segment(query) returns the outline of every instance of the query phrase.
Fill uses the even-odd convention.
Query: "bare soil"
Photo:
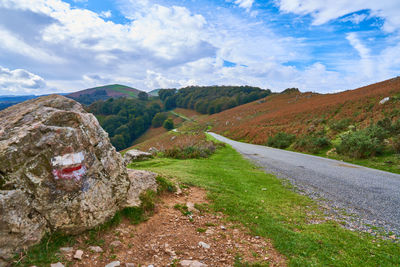
[[[117,227],[108,231],[99,237],[106,242],[101,246],[104,252],[100,253],[91,252],[82,237],[74,247],[74,252],[67,256],[72,262],[72,266],[103,266],[114,261],[120,261],[122,267],[127,263],[132,263],[136,266],[179,266],[179,260],[196,260],[209,266],[233,266],[236,258],[241,257],[241,262],[258,263],[267,266],[286,266],[285,258],[274,249],[269,241],[261,237],[251,235],[243,226],[227,221],[223,214],[204,210],[196,205],[200,210],[193,208],[194,204],[204,204],[200,207],[207,207],[206,191],[202,189],[193,187],[185,189],[179,194],[167,194],[162,196],[160,201],[156,207],[155,214],[147,221],[138,225],[133,225],[128,221],[124,221]],[[77,249],[81,249],[85,252],[81,260],[72,260],[73,254]],[[177,203],[183,206],[188,206],[192,214],[185,214],[175,207]],[[121,241],[120,246],[114,247],[110,246],[113,241]],[[198,242],[203,242],[209,245],[208,249],[200,246]]]

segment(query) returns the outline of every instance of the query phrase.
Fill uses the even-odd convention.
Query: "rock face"
[[[118,209],[125,204],[130,183],[123,159],[111,144],[107,134],[100,126],[96,118],[91,114],[87,113],[79,103],[61,96],[51,95],[28,101],[11,107],[0,112],[0,264],[18,250],[40,241],[45,232],[59,230],[66,233],[76,234],[99,225],[113,216]]]
[[[140,206],[141,202],[139,198],[141,193],[147,190],[151,190],[156,191],[157,189],[157,185],[156,180],[157,174],[152,172],[139,170],[134,170],[128,169],[128,173],[131,184],[128,193],[125,205],[125,207],[136,207]]]

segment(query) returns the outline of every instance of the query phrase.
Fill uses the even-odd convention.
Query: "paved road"
[[[317,193],[318,196],[327,199],[329,203],[336,207],[345,208],[360,215],[364,222],[384,227],[388,230],[392,230],[396,233],[400,234],[400,175],[324,158],[257,145],[250,144],[234,141],[214,133],[210,133],[213,137],[230,145],[239,152],[252,160],[269,172],[288,179],[308,194]]]

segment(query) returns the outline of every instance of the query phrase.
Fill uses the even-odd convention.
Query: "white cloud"
[[[353,14],[349,16],[344,17],[346,18],[341,19],[341,21],[346,22],[352,22],[354,24],[358,24],[368,18],[369,17],[365,14]]]
[[[0,66],[0,93],[5,94],[18,94],[34,93],[36,94],[41,92],[39,91],[47,88],[46,84],[43,78],[30,72],[23,69],[19,69],[11,70],[7,68]]]
[[[365,0],[327,0],[323,1],[317,0],[278,0],[277,3],[281,11],[304,15],[310,14],[314,18],[313,25],[321,25],[331,20],[336,19],[348,14],[350,14],[362,10],[370,9],[370,15],[385,19],[383,29],[388,32],[393,32],[400,29],[400,5],[400,1],[392,0],[381,0],[377,1]]]
[[[104,19],[110,18],[112,17],[112,13],[109,9],[108,11],[104,11],[100,12],[99,16],[102,18],[106,18]]]
[[[254,0],[233,0],[234,3],[240,7],[246,9],[248,11],[249,11],[254,3]]]

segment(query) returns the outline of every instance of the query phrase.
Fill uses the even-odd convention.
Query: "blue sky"
[[[373,1],[369,0],[263,0],[115,0],[94,1],[90,0],[1,0],[0,5],[0,95],[42,94],[57,92],[70,92],[105,84],[119,83],[147,91],[158,88],[183,87],[189,85],[252,85],[279,91],[289,87],[299,87],[302,91],[333,92],[351,89],[400,75],[400,1],[394,0]]]

